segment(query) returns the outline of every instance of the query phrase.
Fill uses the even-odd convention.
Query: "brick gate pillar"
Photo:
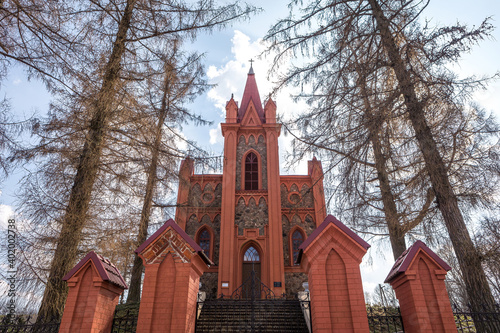
[[[409,333],[426,332],[440,333],[445,332],[457,332],[451,306],[444,281],[446,274],[451,268],[421,241],[417,241],[398,258],[385,281],[394,288],[400,305],[405,332]]]
[[[137,326],[137,332],[154,332],[189,333],[194,332],[195,319],[200,276],[208,269],[208,265],[212,264],[197,244],[171,219],[135,251],[143,260],[145,268],[145,274]]]
[[[363,240],[333,216],[329,214],[324,221],[306,240],[300,247],[298,261],[307,274],[310,292],[312,322],[313,332],[361,332],[365,333],[369,331],[367,315],[360,270],[359,266],[363,257],[370,245]]]
[[[112,324],[115,308],[119,301],[119,297],[127,286],[123,278],[116,267],[108,260],[98,255],[92,251],[85,256],[63,279],[68,283],[69,290],[59,332],[78,332],[82,333],[89,332],[111,332]]]

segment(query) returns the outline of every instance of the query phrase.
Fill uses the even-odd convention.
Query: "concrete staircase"
[[[282,299],[270,300],[256,300],[253,302],[249,300],[240,300],[219,299],[205,301],[196,325],[196,333],[227,332],[239,332],[237,333],[252,332],[271,333],[276,332],[289,333],[307,333],[309,332],[298,300],[286,300]]]

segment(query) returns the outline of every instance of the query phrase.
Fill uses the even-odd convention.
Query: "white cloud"
[[[235,101],[240,101],[244,90],[247,74],[250,66],[249,59],[255,59],[253,66],[256,74],[256,78],[261,98],[266,95],[271,89],[271,83],[266,80],[266,75],[271,63],[268,59],[258,59],[259,54],[265,50],[265,46],[261,39],[252,42],[249,37],[241,32],[236,30],[232,39],[232,45],[231,49],[232,57],[221,67],[211,66],[208,68],[207,75],[212,83],[218,84],[208,92],[208,98],[213,101],[216,106],[224,117],[226,103],[231,97],[233,93]]]
[[[18,85],[22,83],[22,80],[18,78],[17,78],[13,81],[13,85],[17,86]]]
[[[209,66],[207,73],[208,78],[211,79],[216,77],[220,75],[220,71],[216,68],[218,67],[211,65],[213,66]]]
[[[394,262],[392,258],[392,253],[390,254],[391,258],[387,258],[381,253],[373,248],[370,248],[368,253],[364,256],[362,263],[360,267],[362,278],[363,288],[365,292],[373,293],[375,287],[379,284],[383,284],[385,279],[389,273]],[[377,248],[378,246],[381,244],[377,244]]]
[[[12,207],[7,205],[1,204],[0,207],[0,229],[4,229],[7,227],[8,223],[8,219],[12,217],[14,213]]]
[[[253,66],[258,87],[262,102],[265,101],[273,89],[273,82],[267,77],[273,63],[273,54],[266,57],[260,56],[267,47],[261,38],[252,42],[251,38],[240,31],[235,30],[233,34],[231,51],[232,55],[226,63],[220,67],[212,66],[208,68],[207,75],[212,83],[217,85],[208,92],[207,96],[220,111],[220,115],[225,118],[225,107],[232,94],[237,102],[241,101],[250,65],[249,60],[254,59]],[[282,115],[286,118],[290,118],[291,115],[295,115],[305,110],[306,104],[302,102],[298,103],[294,102],[290,97],[295,88],[285,87],[272,97],[276,102],[278,114]],[[281,135],[280,140],[281,161],[280,165],[285,172],[285,157],[290,148],[292,137]],[[290,172],[297,172],[301,174],[307,173],[307,161],[305,160],[294,165]],[[210,129],[210,143],[222,142],[222,135],[214,129]]]
[[[210,144],[222,143],[222,136],[221,134],[220,123],[217,127],[217,128],[210,129],[209,134],[210,138],[209,140]]]

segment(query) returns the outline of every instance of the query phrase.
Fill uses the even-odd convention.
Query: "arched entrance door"
[[[261,271],[261,267],[260,258],[258,251],[251,245],[245,252],[243,257],[242,276],[242,298],[252,298],[252,296],[256,298],[260,298]]]

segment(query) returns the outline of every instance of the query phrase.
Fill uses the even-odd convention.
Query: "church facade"
[[[308,161],[308,175],[280,175],[278,139],[282,126],[276,122],[276,103],[269,99],[262,105],[252,66],[251,66],[240,104],[232,98],[227,102],[225,123],[221,124],[224,141],[223,174],[194,174],[194,161],[188,158],[181,163],[180,178],[175,221],[199,245],[214,264],[201,278],[201,290],[212,296],[229,295],[247,280],[253,270],[258,278],[277,295],[285,294],[291,298],[303,289],[302,284],[307,281],[307,275],[297,263],[299,247],[326,217],[322,167],[318,160]]]
[[[170,332],[174,333],[259,331],[274,332],[297,332],[296,318],[306,319],[302,331],[370,333],[359,266],[370,245],[333,216],[326,214],[321,163],[315,159],[309,162],[307,175],[279,175],[278,139],[281,127],[276,121],[276,104],[270,99],[262,106],[253,71],[250,69],[240,107],[232,97],[226,107],[226,122],[221,126],[224,137],[223,175],[194,174],[194,161],[188,158],[181,163],[177,216],[169,220],[134,251],[143,259],[145,271],[139,310],[135,321],[126,316],[123,320],[135,332]],[[393,287],[400,302],[404,331],[409,333],[430,332],[441,333],[456,332],[455,322],[444,282],[449,266],[421,242],[417,242],[399,257],[386,279]],[[110,332],[122,322],[116,318],[116,308],[120,296],[127,286],[119,270],[108,260],[91,251],[63,279],[68,282],[69,292],[59,332]],[[268,290],[277,296],[295,297],[307,280],[310,290],[301,301],[269,297]],[[247,280],[252,282],[250,299],[237,292],[245,289]],[[295,303],[299,313],[292,312],[293,304],[285,310],[274,305]],[[203,299],[201,291],[217,299]],[[263,308],[265,315],[255,314]],[[256,277],[261,281],[256,288]]]

